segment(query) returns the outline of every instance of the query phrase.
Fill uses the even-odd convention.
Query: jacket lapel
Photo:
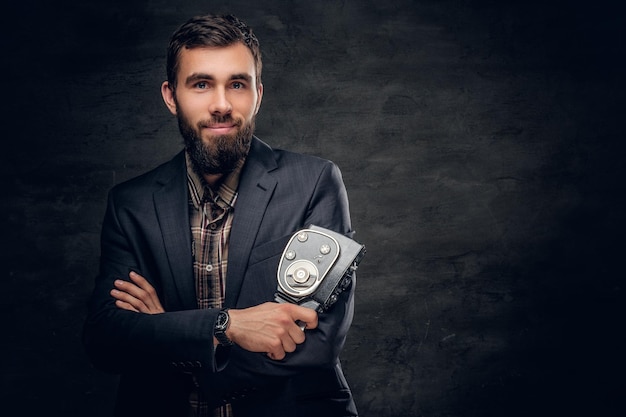
[[[236,305],[248,262],[249,257],[266,209],[278,181],[269,172],[278,167],[270,147],[258,139],[253,137],[252,145],[239,182],[237,201],[235,205],[235,213],[230,236],[225,301],[225,306],[232,307]]]
[[[163,186],[153,194],[155,208],[160,228],[170,272],[169,277],[164,271],[163,276],[164,294],[178,294],[178,300],[167,300],[180,305],[180,308],[187,309],[196,308],[196,300],[192,266],[191,237],[188,208],[187,178],[183,151],[169,164],[173,168],[156,180]]]

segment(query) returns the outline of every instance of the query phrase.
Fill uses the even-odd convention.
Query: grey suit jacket
[[[186,416],[188,393],[192,383],[199,383],[215,406],[227,401],[232,403],[237,416],[347,416],[356,415],[356,410],[338,358],[352,320],[354,283],[329,312],[320,315],[318,328],[307,332],[307,340],[283,361],[272,361],[263,354],[249,352],[237,347],[214,350],[212,332],[217,310],[197,310],[192,265],[187,183],[184,152],[170,161],[143,175],[113,188],[109,194],[108,205],[102,228],[100,271],[96,281],[84,330],[84,344],[95,366],[104,370],[121,374],[116,411],[120,415]],[[331,161],[275,149],[255,138],[241,175],[230,240],[225,307],[244,308],[273,300],[276,284],[276,269],[284,246],[293,232],[312,223],[351,236],[348,200],[339,169]],[[140,272],[154,285],[167,313],[156,315],[140,314],[118,309],[109,293],[115,279],[126,279],[130,269]]]

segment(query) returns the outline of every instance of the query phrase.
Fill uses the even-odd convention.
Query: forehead
[[[234,74],[247,74],[254,79],[256,73],[254,59],[252,53],[246,46],[241,43],[237,43],[224,47],[198,47],[189,49],[185,48],[181,50],[179,57],[178,75],[178,79],[182,81],[191,75],[200,73],[210,75],[214,77],[229,77]]]

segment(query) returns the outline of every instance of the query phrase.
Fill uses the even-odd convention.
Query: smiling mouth
[[[229,133],[237,128],[237,124],[215,124],[217,125],[212,125],[204,126],[205,129],[207,129],[212,132],[218,134],[224,134]]]
[[[199,122],[199,127],[204,130],[206,130],[212,134],[219,135],[225,135],[230,134],[237,130],[241,125],[240,121],[229,116],[218,117],[214,116],[209,119]]]

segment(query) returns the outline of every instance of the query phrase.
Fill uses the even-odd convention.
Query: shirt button
[[[215,223],[211,223],[209,226],[209,227],[211,230],[215,230],[217,228],[217,224]]]
[[[207,264],[205,268],[207,272],[211,272],[213,270],[213,266],[211,264]]]

